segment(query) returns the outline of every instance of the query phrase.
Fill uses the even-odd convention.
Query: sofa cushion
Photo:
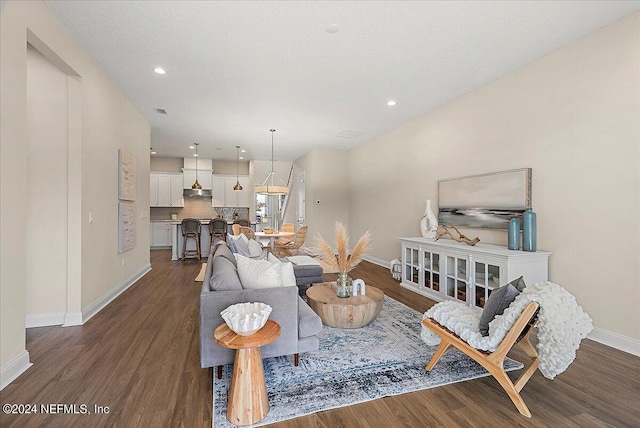
[[[242,290],[242,286],[235,265],[225,257],[214,257],[212,263],[212,274],[209,283],[209,287],[211,291],[232,290]]]
[[[237,254],[238,275],[244,289],[269,288],[281,286],[280,271],[280,267],[266,260],[256,260]]]
[[[216,246],[214,252],[214,259],[219,257],[223,257],[230,261],[234,266],[235,267],[237,267],[236,259],[230,249],[226,244],[222,243]]]
[[[322,331],[322,319],[298,296],[299,301],[298,304],[298,334],[299,338],[303,338],[313,336]]]
[[[281,286],[296,286],[296,276],[294,272],[294,267],[292,263],[287,261],[284,261],[275,256],[271,253],[268,253],[267,258],[269,262],[278,266],[280,270]]]
[[[489,336],[489,323],[498,315],[502,315],[504,311],[515,299],[520,293],[512,283],[510,283],[493,290],[486,302],[481,315],[479,323],[479,331],[484,336]]]

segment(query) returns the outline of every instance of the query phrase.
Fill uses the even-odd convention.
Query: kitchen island
[[[152,226],[152,233],[154,228],[153,223],[162,223],[171,225],[171,242],[172,256],[171,260],[180,260],[182,254],[183,238],[181,228],[181,220],[166,220],[151,220]],[[201,258],[207,258],[209,253],[211,244],[211,238],[208,226],[211,220],[209,217],[205,219],[198,219],[200,222],[200,242]],[[187,240],[187,250],[195,250],[195,243],[193,239]],[[232,233],[231,228],[233,221],[227,221],[228,227],[228,233]],[[152,243],[152,249],[157,248],[167,248],[162,246],[154,246]],[[255,231],[255,222],[251,222],[251,226]]]

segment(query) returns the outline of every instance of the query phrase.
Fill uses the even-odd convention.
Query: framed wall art
[[[118,195],[119,200],[136,201],[136,158],[131,154],[123,149],[119,149],[118,154],[118,178],[119,180]]]
[[[518,218],[522,222],[522,214],[527,208],[531,208],[531,180],[532,172],[531,168],[523,168],[514,170],[442,180],[438,184],[438,201],[439,209],[438,224],[448,226],[459,226],[475,228],[507,229],[509,220],[514,217]]]
[[[135,247],[136,230],[135,217],[135,203],[131,202],[119,202],[118,213],[118,252],[122,253]]]

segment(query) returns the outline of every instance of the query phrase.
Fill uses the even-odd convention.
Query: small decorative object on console
[[[220,314],[230,329],[240,336],[248,336],[254,334],[263,327],[266,323],[272,310],[271,306],[264,303],[256,302],[246,302],[232,305],[223,310]]]
[[[516,217],[509,219],[508,228],[508,248],[511,250],[519,250],[520,226],[520,222]]]
[[[464,235],[459,230],[456,226],[450,226],[457,232],[459,236],[455,237],[445,226],[438,226],[437,235],[435,241],[439,240],[442,236],[447,235],[452,239],[458,242],[463,242],[471,246],[473,246],[481,240],[477,237],[471,239]]]
[[[523,250],[525,251],[536,252],[536,214],[531,208],[527,208],[523,215]]]
[[[438,222],[436,217],[431,208],[431,200],[427,198],[426,203],[426,208],[420,224],[422,236],[425,238],[436,238],[437,236]]]

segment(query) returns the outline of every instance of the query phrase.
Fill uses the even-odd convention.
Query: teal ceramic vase
[[[537,231],[536,220],[536,213],[531,210],[533,209],[529,208],[523,213],[523,251],[536,252],[536,235]]]
[[[508,226],[508,248],[511,250],[519,250],[520,246],[519,247],[520,235],[520,222],[516,217],[509,219]]]

